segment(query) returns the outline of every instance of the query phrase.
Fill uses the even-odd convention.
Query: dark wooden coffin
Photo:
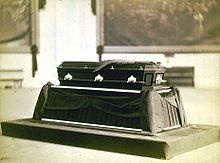
[[[162,80],[165,70],[165,69],[158,64],[151,62],[135,62],[113,61],[107,61],[103,62],[64,62],[57,67],[60,85],[67,86],[79,86],[88,87],[109,88],[122,89],[141,90],[145,87],[154,88],[158,88],[162,84],[163,80]]]

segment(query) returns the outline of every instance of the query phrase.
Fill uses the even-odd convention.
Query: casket
[[[81,86],[102,88],[127,89],[136,90],[140,90],[144,87],[148,87],[148,89],[153,88],[157,88],[162,84],[156,82],[156,79],[160,78],[162,79],[165,70],[159,63],[157,64],[153,62],[134,62],[116,61],[112,61],[98,62],[64,62],[57,67],[60,85],[67,86]],[[164,82],[162,80],[158,82]]]
[[[155,133],[170,129],[182,127],[187,124],[184,109],[179,91],[177,88],[171,87],[163,87],[164,80],[162,79],[165,69],[159,64],[151,62],[135,62],[107,61],[102,63],[94,62],[63,62],[58,68],[58,73],[60,85],[54,85],[50,83],[46,84],[42,89],[35,108],[33,119],[58,122],[83,126],[108,129],[128,131],[134,131],[140,133]]]

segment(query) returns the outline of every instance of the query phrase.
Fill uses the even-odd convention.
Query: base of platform
[[[138,134],[115,132],[117,131],[110,131],[94,129],[83,128],[64,125],[54,122],[43,122],[38,120],[28,119],[21,119],[17,120],[5,122],[1,122],[2,134],[6,136],[10,136],[20,138],[29,139],[59,144],[68,145],[86,148],[93,149],[136,155],[158,158],[163,159],[169,159],[179,154],[196,149],[203,146],[216,142],[220,140],[220,127],[204,125],[192,124],[186,127],[181,128],[162,132],[158,133],[153,136],[146,136]]]

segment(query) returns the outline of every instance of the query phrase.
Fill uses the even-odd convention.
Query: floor
[[[91,163],[106,163],[125,162],[127,163],[132,162],[136,162],[140,163],[145,162],[157,162],[155,163],[164,162],[162,163],[169,162],[173,163],[180,162],[193,162],[197,163],[204,162],[220,163],[220,142],[209,145],[177,156],[169,160],[162,160],[144,157],[101,151],[94,150],[75,147],[28,140],[21,139],[3,136],[0,130],[0,162],[34,162],[38,163],[41,162],[67,162],[82,163],[80,162]],[[220,89],[206,89],[184,88],[180,88],[189,124],[190,123],[199,124],[220,125]],[[0,121],[13,120],[23,118],[29,118],[33,115],[34,108],[40,89],[0,89]]]

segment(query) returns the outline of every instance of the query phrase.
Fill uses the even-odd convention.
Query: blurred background
[[[10,81],[2,81],[3,78],[15,78],[22,79],[22,87],[40,87],[48,81],[53,81],[57,80],[56,67],[63,61],[98,61],[98,56],[96,53],[96,16],[92,13],[91,4],[91,0],[47,0],[45,6],[39,10],[39,14],[37,20],[37,37],[39,44],[39,53],[37,54],[38,70],[34,78],[32,76],[32,56],[28,53],[17,52],[6,53],[0,49],[0,83],[3,88],[6,85],[11,85]],[[169,66],[193,66],[195,69],[194,80],[195,78],[195,87],[202,88],[219,88],[220,78],[220,55],[215,53],[203,54],[193,53],[195,54],[179,54],[169,59]],[[118,53],[111,54],[103,54],[102,60],[117,59],[124,59],[144,61],[151,61],[160,62],[166,65],[167,63],[167,58],[162,54],[116,54]],[[18,70],[8,72],[2,70]]]
[[[35,71],[34,76],[32,71],[35,60],[31,54],[30,50],[13,51],[7,52],[4,46],[0,47],[0,121],[32,117],[33,110],[41,87],[49,81],[57,84],[58,78],[56,67],[63,61],[99,61],[99,57],[96,52],[97,45],[96,42],[96,15],[92,14],[91,0],[41,0],[41,8],[36,16],[35,24],[31,24],[30,28],[21,23],[19,27],[28,31],[35,30],[36,38],[34,43],[38,44],[39,51],[36,55],[37,65],[37,71]],[[179,86],[181,92],[189,123],[197,123],[213,125],[220,125],[220,53],[198,53],[178,54],[168,58],[161,54],[131,54],[109,53],[102,55],[102,60],[119,59],[142,61],[150,61],[161,62],[163,65],[171,67],[194,67],[193,78],[194,82],[193,86]],[[31,151],[34,152],[40,151],[40,155],[36,155],[36,162],[52,161],[53,162],[57,160],[65,162],[110,162],[110,160],[105,158],[111,156],[112,159],[117,162],[129,160],[131,162],[143,162],[147,161],[154,162],[159,162],[158,160],[134,156],[99,151],[65,147],[58,145],[36,142],[16,140],[0,136],[0,160],[10,161],[11,159],[15,161],[27,162],[31,155]],[[217,162],[220,160],[220,147],[218,143],[211,146],[181,155],[175,158],[173,162],[184,161],[188,162],[195,161],[202,162],[203,160]],[[33,38],[26,37],[21,45],[29,44]],[[0,0],[1,5],[7,1]],[[23,148],[24,153],[17,148]],[[1,20],[5,19],[0,14]],[[10,43],[6,45],[10,48]],[[32,27],[36,25],[36,29]],[[0,27],[3,26],[1,22]]]

